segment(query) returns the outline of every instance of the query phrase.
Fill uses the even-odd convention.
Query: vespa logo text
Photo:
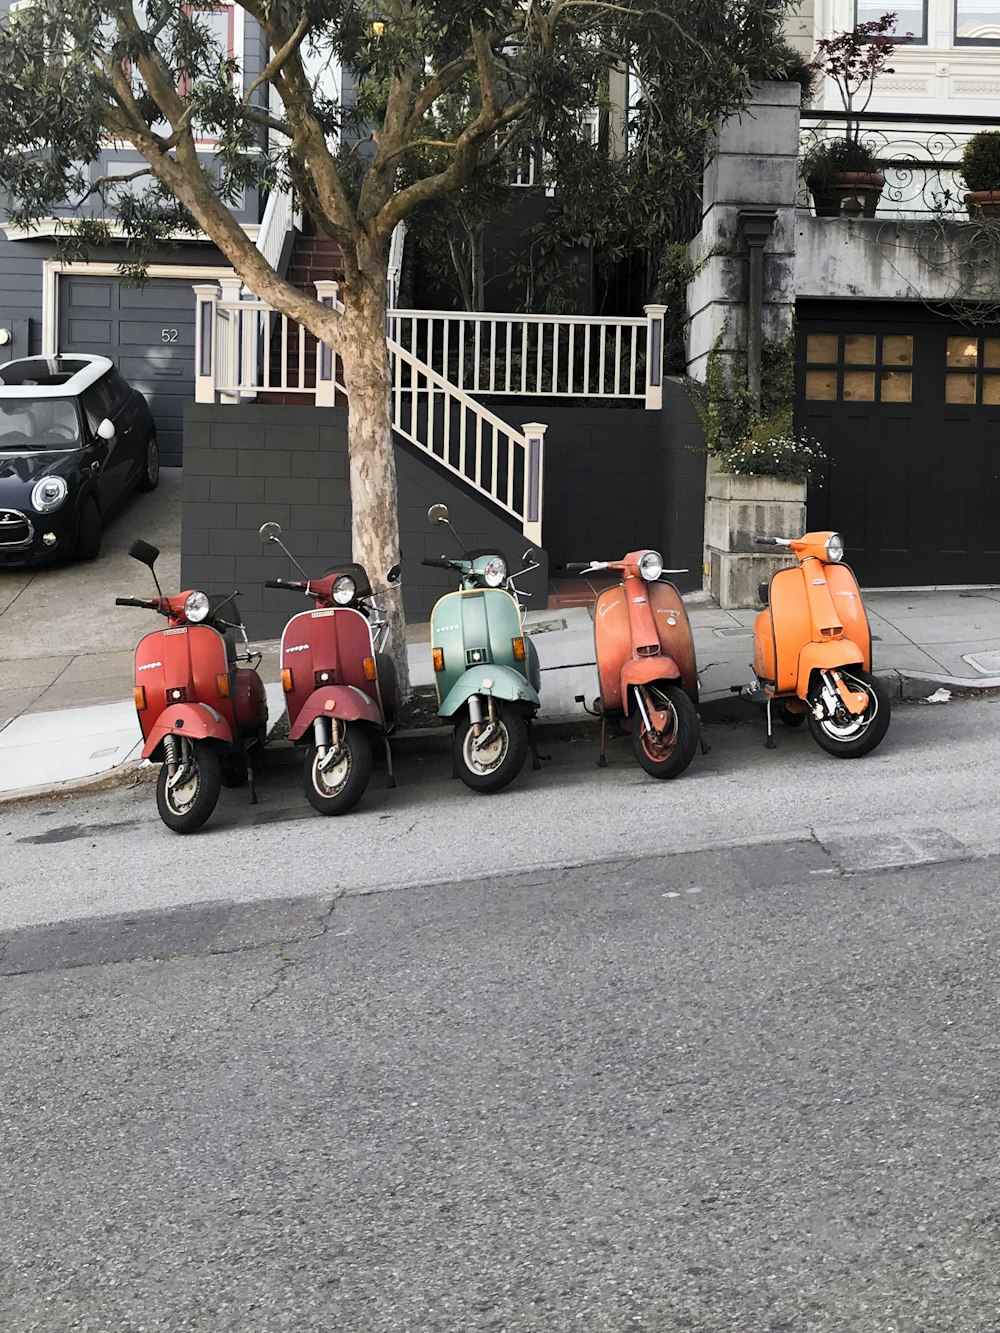
[[[603,619],[608,613],[622,604],[622,600],[620,596],[606,602],[601,603],[598,614]]]
[[[160,668],[164,665],[158,661],[145,664],[142,664],[137,667],[138,671]]]
[[[284,651],[288,654],[307,650],[312,646],[308,644],[302,644],[287,647]]]

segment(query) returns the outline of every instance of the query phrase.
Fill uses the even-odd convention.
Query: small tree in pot
[[[960,160],[959,169],[969,191],[964,198],[970,217],[1000,215],[1000,131],[981,131],[972,135],[964,147]]]
[[[858,24],[853,29],[819,41],[812,67],[816,72],[832,79],[836,85],[847,117],[844,137],[820,141],[810,150],[803,162],[803,174],[813,196],[817,216],[837,216],[846,211],[872,217],[885,182],[875,155],[860,139],[860,116],[871,101],[877,76],[894,72],[887,64],[896,45],[888,35],[896,22],[896,14],[890,11],[878,19]]]

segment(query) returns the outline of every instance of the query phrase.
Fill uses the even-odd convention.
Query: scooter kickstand
[[[711,749],[704,737],[701,717],[699,714],[698,719],[699,726],[698,737],[700,751],[703,756],[709,754]]]
[[[390,745],[387,737],[383,737],[387,770],[387,788],[392,789],[396,788],[396,783],[394,775]]]
[[[533,771],[540,771],[542,761],[551,761],[551,755],[540,755],[535,741],[533,727],[529,722],[528,734],[529,744],[532,755],[532,767]]]
[[[248,756],[246,759],[249,794],[249,803],[251,806],[257,804],[258,800],[256,790],[254,768]]]
[[[766,704],[767,726],[767,738],[765,742],[765,748],[772,749],[778,748],[777,747],[773,737],[772,726],[772,701],[769,696]]]
[[[607,766],[606,749],[606,715],[602,710],[601,719],[601,737],[600,752],[597,761],[597,766],[603,768]]]

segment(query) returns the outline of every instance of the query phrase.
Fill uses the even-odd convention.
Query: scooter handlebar
[[[564,568],[568,571],[581,572],[594,571],[606,568],[609,562],[605,561],[589,561],[587,562],[566,562]]]
[[[421,563],[426,566],[441,568],[450,569],[457,567],[455,561],[443,558],[424,558]]]
[[[131,606],[149,609],[157,609],[157,603],[147,600],[130,597],[115,597],[115,605],[124,606]]]
[[[278,579],[267,579],[264,583],[264,587],[290,590],[300,592],[304,590],[304,585],[299,582],[295,582]]]

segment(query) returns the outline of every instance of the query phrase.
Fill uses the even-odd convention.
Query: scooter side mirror
[[[447,506],[441,503],[437,503],[430,506],[426,515],[431,526],[437,526],[449,523],[449,512]]]
[[[389,584],[394,584],[399,582],[401,577],[401,565],[397,563],[390,568],[387,574],[386,579]]]
[[[282,531],[280,525],[274,522],[266,522],[259,528],[259,536],[263,544],[267,544],[277,542],[281,535]]]
[[[526,565],[533,563],[537,561],[537,553],[535,548],[529,546],[522,555],[521,559],[523,564]]]
[[[128,551],[129,555],[152,569],[160,553],[159,549],[140,539],[133,542]]]

